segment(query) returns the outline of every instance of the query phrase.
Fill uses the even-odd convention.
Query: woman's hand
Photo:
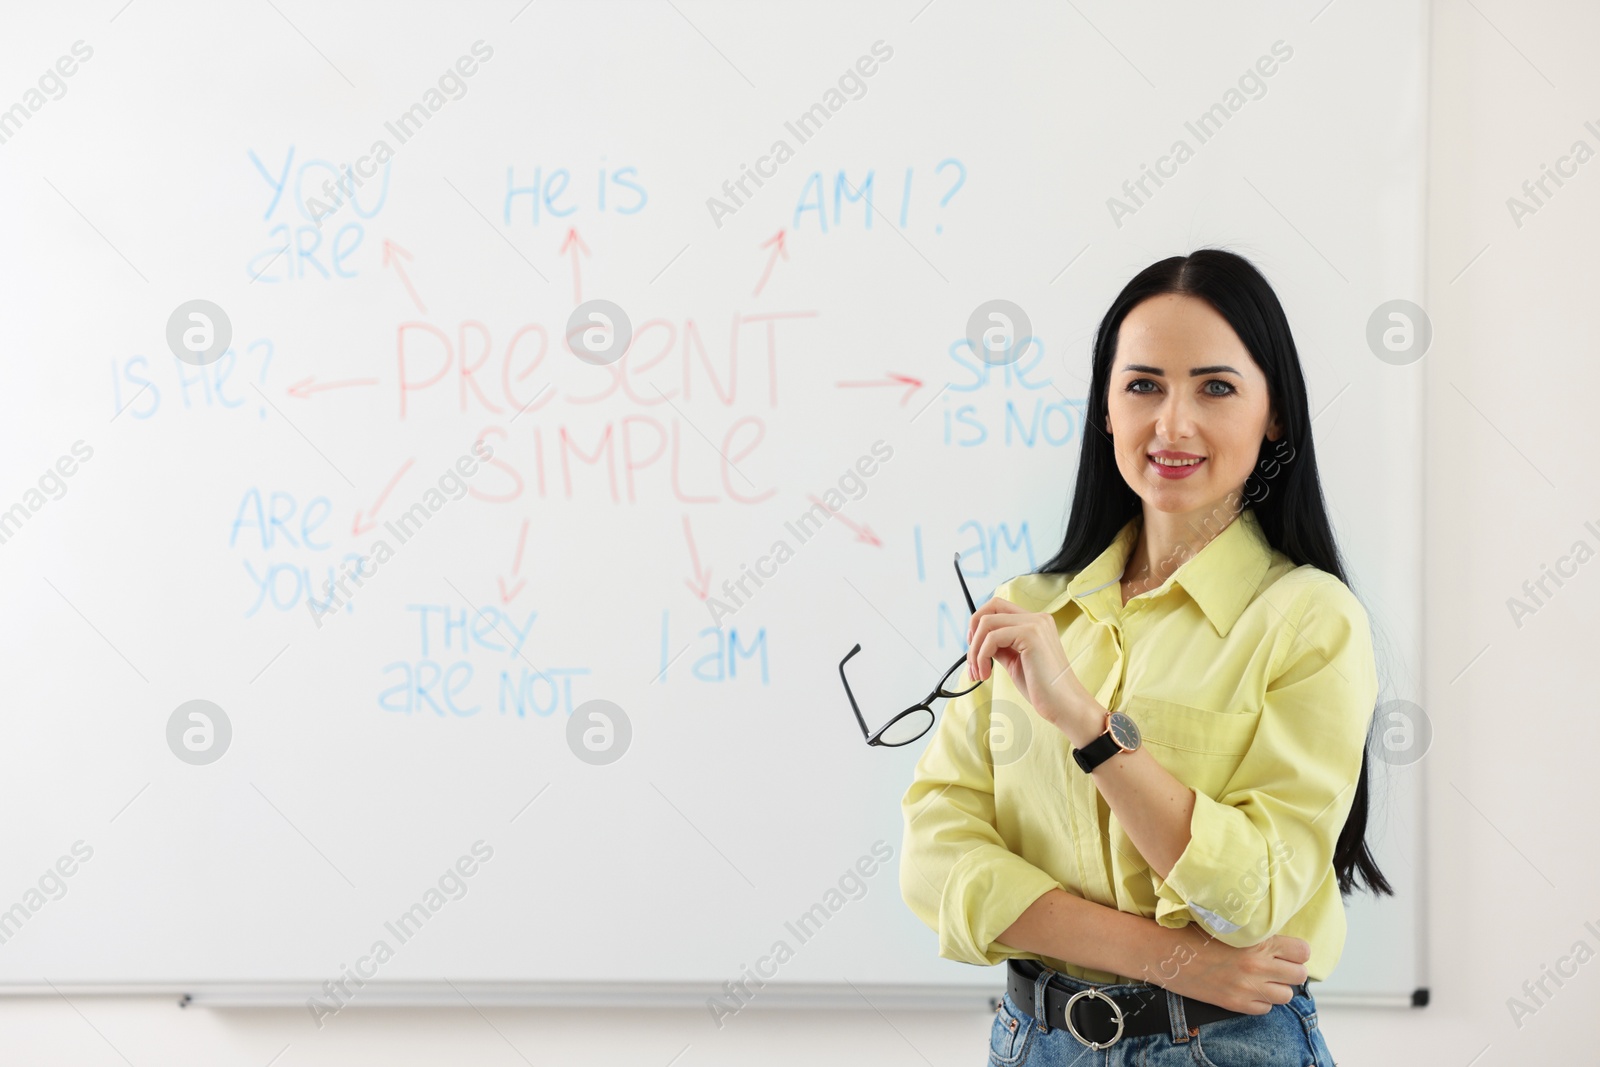
[[[1177,937],[1170,955],[1153,968],[1147,968],[1147,980],[1185,996],[1249,1014],[1267,1014],[1275,1004],[1288,1003],[1294,994],[1292,987],[1306,981],[1310,947],[1302,938],[1276,935],[1252,947],[1233,948],[1207,935],[1193,923],[1168,931]]]
[[[1063,648],[1054,618],[1050,614],[1029,612],[1013,603],[997,597],[980,606],[969,620],[967,666],[973,681],[984,681],[992,671],[991,659],[1004,668],[1038,714],[1072,736],[1081,735],[1096,736],[1104,730],[1103,713],[1091,715],[1092,698],[1073,671]]]

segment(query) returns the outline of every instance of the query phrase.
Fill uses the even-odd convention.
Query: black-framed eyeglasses
[[[862,649],[858,642],[841,660],[839,670],[846,693],[867,743],[874,746],[897,747],[913,742],[928,732],[935,720],[931,705],[937,699],[958,697],[974,691],[983,683],[979,682],[963,689],[953,690],[949,686],[966,662],[965,653],[947,670],[934,690],[919,703],[901,712],[876,731],[869,731],[845,674],[845,664]],[[955,553],[955,569],[971,614],[976,612],[976,607],[960,567],[960,553]]]

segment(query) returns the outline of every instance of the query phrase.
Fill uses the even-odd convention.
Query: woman
[[[992,1064],[1331,1064],[1308,983],[1330,975],[1345,943],[1343,899],[1359,879],[1375,893],[1393,893],[1366,847],[1366,745],[1378,690],[1368,618],[1346,582],[1321,495],[1302,371],[1284,311],[1265,279],[1241,256],[1209,249],[1152,264],[1123,288],[1098,329],[1075,494],[1062,550],[1039,571],[1005,581],[970,619],[966,683],[977,689],[948,703],[903,799],[902,895],[913,912],[939,934],[940,956],[984,966],[1006,961],[1008,984],[991,1029]]]

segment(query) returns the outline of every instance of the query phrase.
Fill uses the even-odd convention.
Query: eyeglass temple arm
[[[864,738],[870,739],[870,733],[854,697],[845,674],[844,665],[862,649],[858,642],[843,658],[839,665],[840,677],[855,716],[861,729]]]
[[[960,552],[954,553],[954,564],[957,575],[962,587],[965,598],[969,608],[969,613],[975,613],[977,609],[960,567]]]

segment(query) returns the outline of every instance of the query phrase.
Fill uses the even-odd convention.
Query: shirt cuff
[[[1163,926],[1178,927],[1188,924],[1184,912],[1205,924],[1214,934],[1225,935],[1236,932],[1249,922],[1261,900],[1260,893],[1245,893],[1238,881],[1240,872],[1265,868],[1266,852],[1260,836],[1243,812],[1196,790],[1188,844],[1165,879],[1150,871],[1157,896],[1156,920]]]
[[[969,850],[951,869],[941,898],[939,922],[940,957],[985,966],[996,965],[1024,950],[996,945],[997,938],[1019,918],[1024,911],[1049,890],[1065,888],[1049,874],[1004,847],[988,844]]]

